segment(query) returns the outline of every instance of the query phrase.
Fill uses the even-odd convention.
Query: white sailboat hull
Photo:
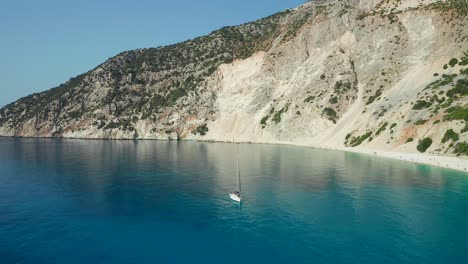
[[[231,199],[237,202],[241,202],[241,197],[235,193],[230,193],[229,195],[230,199]]]

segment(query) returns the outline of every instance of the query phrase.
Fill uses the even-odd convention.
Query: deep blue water
[[[466,173],[357,154],[288,146],[183,142],[16,139],[0,138],[0,263],[271,263],[468,263],[468,177]],[[239,148],[244,200],[242,207],[228,199],[228,192],[236,188],[236,156]]]

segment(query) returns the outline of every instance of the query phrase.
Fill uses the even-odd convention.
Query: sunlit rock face
[[[378,1],[312,1],[300,6],[257,21],[234,27],[226,27],[205,36],[170,46],[124,52],[110,59],[92,70],[48,91],[23,98],[0,110],[0,136],[137,139],[181,139],[278,143],[286,143],[333,148],[348,147],[405,152],[423,152],[435,154],[467,156],[467,114],[468,34],[466,10],[457,0],[440,2],[428,0]]]

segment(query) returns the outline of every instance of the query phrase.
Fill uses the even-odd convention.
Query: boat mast
[[[241,191],[241,186],[240,177],[239,162],[239,158],[237,154],[237,168],[238,184],[238,190],[240,194]]]

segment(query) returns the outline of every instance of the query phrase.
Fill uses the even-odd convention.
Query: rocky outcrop
[[[142,139],[177,139],[285,143],[334,148],[350,147],[403,152],[422,152],[441,155],[467,156],[468,86],[468,33],[465,0],[441,1],[392,0],[352,1],[311,1],[295,9],[282,12],[258,21],[234,27],[225,27],[206,36],[169,46],[123,52],[92,70],[48,91],[23,98],[0,109],[0,136]]]

